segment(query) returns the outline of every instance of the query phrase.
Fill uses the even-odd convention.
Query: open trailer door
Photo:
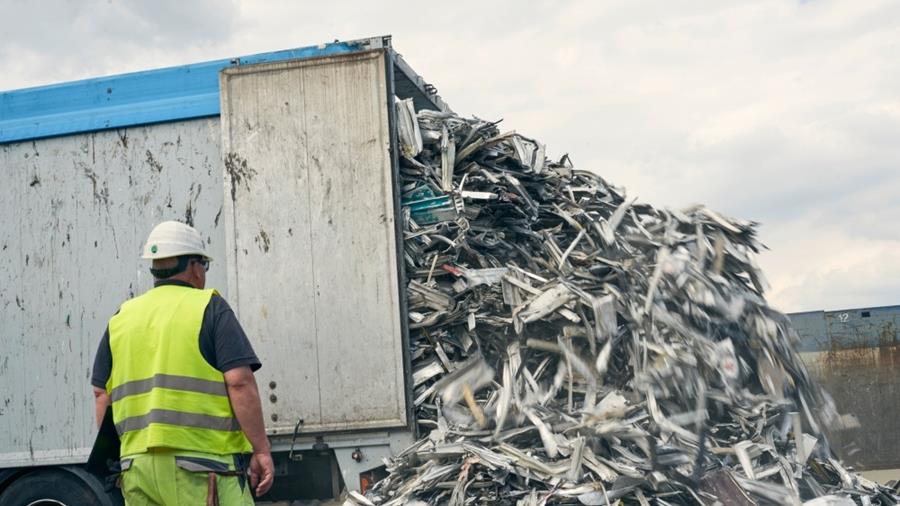
[[[221,218],[225,228],[229,297],[264,366],[257,374],[269,434],[290,434],[301,418],[304,432],[399,427],[407,425],[398,251],[389,107],[388,54],[382,49],[321,58],[235,67],[223,70],[220,77],[222,148],[225,170],[225,200]]]

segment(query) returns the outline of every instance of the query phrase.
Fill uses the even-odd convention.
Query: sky
[[[900,2],[875,0],[827,1],[563,1],[345,2],[169,0],[141,1],[101,0],[0,1],[0,91],[24,87],[378,35],[393,35],[393,45],[414,69],[434,85],[456,113],[503,120],[502,126],[545,142],[553,159],[568,152],[578,168],[593,170],[645,203],[680,208],[701,202],[729,216],[760,222],[759,236],[769,249],[757,257],[771,285],[768,296],[773,306],[786,312],[900,304]]]

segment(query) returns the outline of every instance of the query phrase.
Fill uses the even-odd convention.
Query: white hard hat
[[[166,221],[157,225],[150,233],[144,247],[142,259],[159,259],[175,257],[185,255],[199,255],[211,260],[205,249],[205,244],[203,239],[196,229],[183,223],[175,221]]]

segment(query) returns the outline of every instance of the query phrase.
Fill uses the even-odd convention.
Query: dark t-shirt
[[[254,372],[260,368],[261,364],[233,311],[224,299],[217,295],[213,295],[204,313],[199,336],[200,350],[203,357],[210,365],[223,373],[231,369],[248,365]],[[109,331],[108,326],[99,345],[93,368],[91,382],[93,386],[104,389],[111,374],[112,358],[109,340]],[[156,283],[156,286],[171,285],[190,287],[189,284],[179,281],[164,281]]]

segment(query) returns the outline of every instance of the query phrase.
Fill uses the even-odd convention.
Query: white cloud
[[[70,80],[189,62],[214,51],[225,41],[231,39],[237,19],[238,5],[234,2],[210,0],[134,2],[118,0],[94,0],[31,2],[23,0],[0,1],[0,8],[4,14],[0,19],[0,33],[5,34],[0,44],[0,58],[4,63],[4,71],[0,78],[0,89],[39,85],[65,80]]]
[[[505,126],[545,140],[554,156],[568,151],[582,168],[591,168],[650,203],[680,206],[702,201],[729,214],[762,221],[761,237],[773,250],[762,255],[776,305],[787,311],[899,303],[900,209],[900,106],[896,90],[900,89],[900,4],[886,0],[853,1],[667,2],[614,1],[444,2],[309,2],[277,1],[124,3],[120,0],[55,3],[0,0],[2,11],[15,13],[0,20],[0,56],[6,64],[0,89],[120,72],[389,33],[410,64],[439,87],[442,95],[458,112],[505,120]]]

